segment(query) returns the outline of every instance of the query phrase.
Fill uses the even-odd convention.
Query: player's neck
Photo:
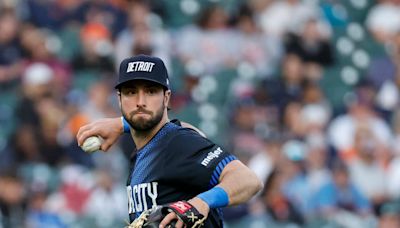
[[[135,143],[137,150],[139,150],[145,146],[157,133],[168,121],[168,117],[164,116],[158,124],[152,129],[148,131],[137,131],[133,130],[131,131],[131,135]]]

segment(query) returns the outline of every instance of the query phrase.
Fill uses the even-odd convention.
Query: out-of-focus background
[[[128,218],[125,184],[128,173],[128,155],[133,148],[128,134],[107,153],[85,154],[77,145],[75,135],[81,125],[103,117],[116,117],[120,115],[114,85],[119,62],[125,57],[142,53],[162,57],[169,69],[173,93],[170,116],[193,124],[205,132],[209,138],[224,146],[253,169],[265,183],[265,190],[246,205],[225,209],[224,214],[227,228],[302,227],[400,227],[400,114],[399,97],[400,75],[400,0],[195,0],[0,0],[0,228],[122,227]]]

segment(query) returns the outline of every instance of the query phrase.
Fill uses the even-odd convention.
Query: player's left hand
[[[181,206],[183,210],[181,211],[186,211],[189,209],[183,208],[187,206],[192,206],[199,214],[203,216],[202,218],[197,218],[193,218],[193,221],[196,219],[198,220],[192,223],[196,223],[195,225],[191,226],[187,226],[182,219],[175,212],[171,212],[167,215],[164,218],[161,222],[159,226],[159,228],[163,228],[167,227],[168,224],[175,220],[176,221],[175,227],[177,228],[188,227],[186,228],[195,227],[202,227],[204,222],[206,219],[210,210],[208,205],[204,201],[199,198],[196,197],[188,201],[190,203],[187,205],[183,205]],[[179,214],[185,214],[185,212],[181,213]],[[200,217],[197,215],[193,215],[198,217]],[[179,207],[181,205],[176,205]],[[176,202],[179,204],[180,200],[179,202]],[[191,216],[186,216],[189,217]]]

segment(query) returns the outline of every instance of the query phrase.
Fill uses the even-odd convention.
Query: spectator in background
[[[65,13],[60,6],[56,3],[60,1],[41,0],[43,1],[35,0],[27,1],[25,6],[28,12],[27,15],[28,20],[36,26],[45,28],[54,29],[59,28],[62,26]]]
[[[29,99],[32,101],[36,101],[44,97],[55,96],[56,91],[54,87],[54,71],[50,67],[45,64],[41,63],[34,63],[25,68],[22,76],[21,91],[22,99]],[[26,115],[20,120],[23,122],[28,122],[34,124],[38,123],[37,119],[30,119],[29,112],[21,112],[20,114]]]
[[[263,11],[259,12],[259,22],[265,34],[267,34],[275,37],[278,39],[282,39],[287,32],[298,32],[297,29],[304,23],[311,18],[315,18],[317,22],[317,26],[324,35],[326,37],[330,35],[331,31],[329,24],[325,22],[322,18],[320,10],[317,5],[299,0],[284,0],[282,1],[273,1],[265,7]]]
[[[307,152],[305,156],[305,162],[306,178],[308,187],[308,191],[311,198],[315,194],[320,190],[322,186],[326,185],[327,183],[331,181],[331,173],[328,167],[328,154],[326,142],[324,141],[323,134],[309,134],[306,140],[305,144],[307,148]],[[313,213],[308,213],[309,215]]]
[[[388,48],[387,47],[383,53],[375,53],[371,56],[372,58],[371,64],[368,68],[367,77],[376,87],[380,89],[384,84],[388,82],[395,85],[399,85],[400,76],[400,26],[399,30],[393,34],[393,38],[390,42],[386,44]],[[388,105],[382,104],[382,107],[388,110],[392,110],[396,104],[395,102],[391,102],[391,107],[385,107]]]
[[[305,144],[301,141],[292,139],[285,142],[282,146],[281,151],[283,155],[279,165],[282,169],[283,180],[281,190],[285,197],[290,201],[297,211],[301,213],[302,217],[306,218],[310,212],[308,207],[310,207],[309,202],[311,192],[309,190],[309,185],[306,174],[305,163],[305,159],[307,155],[308,149]]]
[[[304,105],[305,106],[309,105],[310,106],[317,106],[324,110],[326,114],[321,120],[325,125],[329,121],[331,117],[332,107],[331,107],[327,97],[325,95],[318,83],[314,81],[313,81],[308,80],[304,82],[303,87],[303,92],[301,97],[301,101]],[[314,119],[313,121],[319,121]]]
[[[322,148],[327,149],[329,144],[328,140],[326,136],[326,130],[331,119],[331,107],[327,99],[323,94],[321,90],[317,85],[318,84],[311,82],[313,83],[307,83],[304,87],[302,101],[302,105],[300,113],[300,120],[303,124],[305,133],[304,137],[307,142],[318,147]]]
[[[117,115],[115,107],[112,106],[111,102],[111,98],[113,90],[111,89],[107,80],[99,80],[88,88],[88,95],[87,99],[81,106],[81,111],[87,115],[90,121],[91,120],[102,118],[108,116],[115,116]]]
[[[11,8],[0,8],[0,66],[0,85],[4,84],[13,80],[17,79],[22,71],[22,67],[21,60],[22,52],[18,38],[18,32],[20,25],[19,21],[15,14],[15,11]]]
[[[388,199],[386,185],[387,181],[385,172],[382,166],[378,162],[376,158],[380,150],[380,145],[370,128],[360,126],[360,127],[356,129],[354,143],[355,156],[352,160],[348,161],[349,169],[351,180],[369,200],[376,210],[383,203]]]
[[[281,68],[281,75],[275,79],[265,80],[265,88],[268,92],[271,97],[271,101],[279,108],[280,113],[283,113],[287,105],[291,102],[295,101],[299,101],[302,94],[302,88],[304,80],[305,80],[303,68],[303,61],[296,55],[292,54],[288,54],[283,57]]]
[[[66,94],[66,93],[70,87],[71,81],[71,70],[69,64],[65,62],[60,59],[55,55],[56,49],[51,49],[57,46],[49,45],[51,34],[47,33],[43,30],[34,26],[27,24],[22,29],[20,37],[22,46],[25,54],[24,64],[26,68],[31,64],[37,63],[41,63],[45,64],[50,67],[53,72],[54,79],[54,88],[58,91],[55,95],[59,98]]]
[[[299,33],[288,33],[285,39],[285,47],[287,53],[292,53],[297,55],[303,60],[305,69],[305,75],[307,79],[314,81],[320,80],[323,74],[323,67],[325,67],[333,64],[333,52],[329,38],[318,30],[318,21],[314,18],[310,18],[304,22],[301,26]]]
[[[126,27],[126,16],[122,9],[118,8],[112,1],[106,0],[89,0],[87,1],[83,1],[80,6],[77,10],[77,14],[82,24],[91,23],[99,23],[109,28],[113,38],[115,37],[122,29]]]
[[[303,97],[294,97],[294,99],[285,105],[282,116],[282,125],[284,133],[295,138],[306,139],[311,136],[320,136],[323,138],[331,116],[330,106],[317,87],[312,83],[306,82],[302,84],[303,88],[301,91]]]
[[[265,227],[281,225],[295,224],[300,225],[305,223],[305,220],[300,212],[290,199],[282,193],[281,189],[285,179],[284,174],[283,175],[279,169],[273,171],[268,178],[265,183],[264,190],[262,194],[262,198],[264,202],[266,209],[266,213],[264,218],[266,221]]]
[[[377,89],[376,100],[376,105],[379,110],[386,121],[390,123],[395,117],[398,110],[399,98],[400,90],[399,92],[400,78],[400,28],[395,34],[392,41],[386,45],[385,52],[382,54],[375,54],[368,69],[367,76],[368,78],[373,84]]]
[[[300,227],[307,222],[295,205],[283,194],[282,190],[285,180],[284,168],[279,165],[276,167],[272,168],[268,176],[266,177],[263,190],[259,195],[250,205],[250,214],[243,216],[240,212],[244,213],[238,208],[229,208],[230,217],[236,216],[235,218],[231,218],[226,224],[228,228],[240,228],[248,226],[253,227]],[[236,214],[231,215],[235,209]],[[261,204],[261,208],[258,209],[259,203]]]
[[[113,74],[115,69],[114,67],[112,57],[111,59],[113,48],[111,42],[111,34],[107,28],[103,25],[99,23],[89,23],[82,26],[80,33],[80,39],[82,43],[82,48],[80,53],[72,59],[72,67],[77,73],[82,72],[97,72],[97,75],[109,75]]]
[[[16,108],[16,118],[18,119],[19,127],[14,140],[14,146],[17,152],[17,159],[21,162],[45,162],[51,165],[55,165],[62,162],[65,154],[62,148],[57,141],[57,130],[64,118],[64,114],[61,105],[55,95],[58,92],[54,86],[55,81],[54,71],[46,65],[41,63],[35,63],[26,68],[23,77],[22,99]]]
[[[95,220],[95,226],[98,227],[106,226],[110,227],[113,225],[121,224],[124,220],[126,215],[125,196],[126,192],[121,188],[117,187],[118,183],[114,183],[115,179],[110,175],[109,171],[99,169],[95,174],[96,180],[96,184],[85,205],[84,211],[85,215]]]
[[[0,227],[24,227],[25,207],[24,201],[25,199],[25,193],[23,190],[23,182],[15,175],[4,175],[0,176]]]
[[[280,127],[279,122],[280,114],[278,109],[269,95],[269,93],[262,84],[259,84],[254,86],[250,84],[244,85],[241,83],[236,83],[237,87],[232,89],[234,92],[235,101],[232,107],[231,115],[231,125],[234,130],[231,134],[232,142],[231,144],[236,152],[244,155],[247,159],[251,158],[254,162],[262,167],[265,160],[263,159],[267,149],[269,142],[273,143],[274,140],[280,140],[280,133],[278,130]],[[258,162],[257,158],[261,158],[262,161]],[[265,178],[266,176],[260,178]]]
[[[400,155],[398,151],[398,142],[396,142],[394,151],[396,151],[396,155],[390,162],[387,171],[387,184],[388,194],[391,199],[400,199]]]
[[[369,83],[360,82],[358,86],[356,87],[352,98],[348,103],[348,108],[347,113],[338,116],[331,121],[327,131],[330,142],[334,148],[338,151],[339,156],[346,161],[350,161],[355,153],[351,151],[354,145],[355,134],[359,126],[365,126],[374,136],[378,143],[388,146],[393,138],[389,125],[375,112],[374,106],[375,90]]]
[[[17,126],[10,139],[10,143],[9,147],[12,148],[7,153],[11,159],[7,166],[20,165],[27,163],[43,161],[42,151],[40,150],[39,139],[40,137],[41,121],[48,121],[41,118],[38,109],[38,103],[44,98],[52,95],[53,72],[50,68],[43,64],[34,64],[29,67],[22,77],[22,84],[20,90],[21,91],[19,101],[14,105],[16,106],[14,116],[16,120]]]
[[[327,141],[326,139],[325,132],[328,124],[331,117],[331,113],[329,109],[331,107],[325,103],[309,103],[311,104],[306,104],[302,106],[300,114],[301,121],[303,121],[305,130],[305,138],[316,135],[320,136],[321,142],[323,145]]]
[[[304,117],[298,114],[301,113],[302,109],[303,108],[301,103],[296,101],[292,101],[287,104],[282,115],[282,130],[286,136],[293,138],[302,139],[303,139],[306,133],[306,124],[302,118]]]
[[[42,161],[42,158],[39,144],[37,140],[37,136],[35,134],[35,130],[32,126],[26,125],[20,125],[24,127],[20,129],[22,130],[17,130],[10,140],[10,147],[12,148],[12,152],[10,152],[11,160],[14,165],[21,165],[25,163],[38,162]],[[12,164],[6,164],[12,167]]]
[[[390,202],[383,205],[380,210],[379,215],[379,225],[378,223],[379,228],[391,228],[400,227],[400,201],[396,201],[394,202]]]
[[[31,192],[28,204],[28,211],[26,216],[25,227],[30,228],[48,227],[57,228],[65,228],[67,227],[62,221],[59,215],[51,212],[45,206],[48,195],[45,191],[43,192]]]
[[[331,65],[333,62],[333,56],[331,44],[329,38],[327,34],[323,34],[318,28],[318,23],[317,19],[313,18],[309,18],[301,26],[299,33],[288,33],[285,40],[286,52],[291,53],[297,54],[305,62],[310,63],[314,63],[324,67]]]
[[[251,157],[248,163],[249,164],[249,168],[253,170],[261,180],[262,179],[266,180],[273,170],[276,169],[277,164],[281,158],[281,152],[282,136],[278,136],[277,133],[272,133],[264,139],[264,150],[263,150]]]
[[[275,75],[278,67],[278,63],[282,55],[283,50],[281,41],[273,37],[263,33],[256,22],[254,13],[250,7],[246,5],[242,5],[239,10],[238,15],[234,19],[234,23],[237,30],[232,39],[236,40],[237,44],[235,50],[236,51],[235,55],[237,59],[235,60],[239,65],[243,62],[250,64],[255,70],[257,76],[264,78]]]
[[[400,13],[399,2],[396,0],[380,0],[379,3],[372,7],[367,17],[366,21],[366,25],[369,30],[377,41],[382,43],[386,43],[386,44],[391,42],[395,34],[399,31],[400,27]]]
[[[386,48],[383,46],[380,47],[385,50],[380,53],[374,53],[370,64],[368,68],[367,77],[373,84],[377,89],[376,104],[387,121],[391,119],[398,108],[399,98],[399,91],[398,87],[400,84],[400,25],[398,29],[393,35],[391,39],[385,44]],[[400,5],[399,8],[399,13],[400,11]]]
[[[163,59],[168,69],[171,63],[171,40],[169,33],[162,27],[163,25],[158,23],[158,16],[151,12],[150,7],[146,1],[140,0],[138,1],[132,1],[128,6],[127,14],[128,12],[128,27],[120,32],[116,37],[115,48],[115,63],[119,64],[123,59],[133,55],[141,54],[145,54],[157,56]]]
[[[212,5],[207,7],[200,13],[198,21],[196,25],[189,25],[180,29],[177,35],[176,46],[177,55],[181,62],[188,66],[195,65],[198,67],[203,74],[208,73],[214,73],[221,69],[234,67],[236,63],[235,59],[236,47],[236,43],[231,38],[234,34],[228,24],[229,16],[222,6],[216,5]]]
[[[306,164],[306,173],[310,194],[312,195],[319,190],[321,186],[327,183],[331,178],[331,173],[328,167],[333,157],[333,155],[330,150],[329,144],[325,132],[331,116],[330,107],[322,95],[320,90],[315,85],[311,87],[306,87],[303,96],[303,105],[300,111],[300,122],[303,123],[304,131],[303,137],[308,149],[305,160]]]
[[[396,69],[396,73],[394,79],[395,84],[398,86],[400,85],[400,27],[399,29],[395,35],[394,39],[392,43],[392,47],[394,47],[390,50],[392,50],[391,55],[394,66],[395,64]]]
[[[76,220],[85,214],[85,207],[92,193],[94,185],[94,179],[91,172],[86,168],[75,164],[71,164],[62,167],[59,172],[60,183],[58,185],[58,189],[47,197],[45,204],[47,210],[59,215],[64,215],[70,216],[69,224],[76,222]]]
[[[232,111],[232,128],[235,130],[231,133],[232,141],[232,145],[236,154],[243,157],[240,158],[247,160],[252,156],[257,154],[265,150],[265,144],[262,138],[263,136],[263,126],[268,128],[269,120],[268,122],[269,115],[268,111],[271,110],[266,107],[256,103],[252,98],[241,98],[236,102],[234,107]],[[259,134],[254,133],[261,127]]]
[[[200,79],[200,75],[190,74],[190,73],[186,71],[182,73],[182,83],[181,87],[177,86],[178,88],[175,89],[174,95],[171,99],[170,105],[172,110],[176,110],[179,112],[180,109],[185,107],[193,103],[194,101],[193,96],[193,92],[199,85]]]
[[[353,213],[357,216],[366,216],[371,215],[372,209],[366,197],[352,182],[346,164],[338,160],[333,163],[332,172],[332,179],[322,186],[311,198],[313,218],[316,219],[320,217],[324,218],[328,220],[332,219],[340,224],[343,222],[345,227],[352,223],[346,224],[346,219],[339,222],[341,211],[345,211],[349,213]]]

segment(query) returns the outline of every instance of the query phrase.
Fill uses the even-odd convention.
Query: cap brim
[[[163,84],[156,80],[146,77],[138,76],[139,77],[132,78],[119,83],[113,88],[117,89],[121,87],[121,86],[127,82],[133,81],[136,80],[141,80],[150,81],[160,85],[166,88],[167,89],[169,89],[169,87]]]

